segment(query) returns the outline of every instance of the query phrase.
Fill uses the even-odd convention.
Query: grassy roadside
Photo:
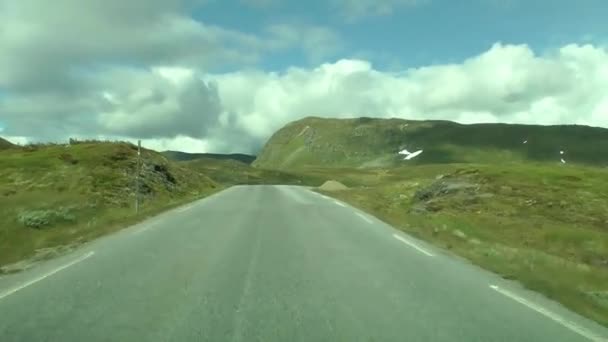
[[[158,152],[143,150],[139,195],[141,199],[141,211],[136,215],[134,207],[136,187],[135,178],[137,154],[135,146],[125,143],[93,142],[76,142],[71,145],[34,145],[21,148],[17,147],[0,151],[0,274],[19,271],[38,260],[53,257],[82,243],[116,231],[176,206],[208,196],[229,186],[243,184],[292,184],[317,186],[321,184],[324,176],[259,169],[238,161],[207,158],[180,162],[172,161]]]
[[[571,309],[608,327],[608,182],[608,171],[603,169],[541,164],[511,164],[502,166],[484,165],[431,165],[385,170],[368,170],[359,177],[353,174],[318,169],[318,173],[325,172],[327,177],[352,183],[350,190],[323,193],[342,200],[370,213],[401,230],[442,247],[506,278],[518,280],[525,286],[559,302]]]
[[[314,186],[318,186],[322,184],[325,179],[323,174],[316,174],[312,172],[292,172],[275,170],[259,168],[255,168],[245,163],[233,160],[222,160],[207,158],[200,158],[195,160],[178,163],[191,170],[203,173],[215,181],[227,186],[244,184],[251,185],[273,184]]]
[[[140,184],[141,209],[137,215],[134,210],[135,192],[136,148],[130,144],[90,142],[70,146],[56,145],[40,145],[0,151],[0,273],[18,271],[33,261],[54,256],[79,244],[118,230],[177,206],[204,197],[221,190],[223,186],[210,179],[205,175],[169,161],[157,152],[143,150]]]

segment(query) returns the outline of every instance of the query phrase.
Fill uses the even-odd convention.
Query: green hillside
[[[168,158],[175,161],[187,161],[199,159],[208,159],[229,160],[233,160],[245,163],[250,164],[254,161],[256,157],[252,155],[242,154],[238,153],[230,154],[206,153],[189,153],[177,151],[163,151],[162,154]]]
[[[248,164],[234,160],[226,159],[201,158],[196,160],[181,162],[179,163],[194,171],[203,173],[215,181],[225,186],[240,185],[247,184],[251,185],[270,184],[283,184],[310,186],[318,186],[325,180],[324,175],[320,175],[292,172],[288,172],[277,170],[271,170],[259,168],[255,168]]]
[[[379,119],[367,118],[345,119],[329,119],[310,117],[287,124],[271,137],[253,164],[258,167],[283,169],[311,166],[346,167],[385,167],[418,164],[451,163],[498,163],[527,161],[560,163],[561,158],[570,163],[604,166],[608,165],[608,129],[576,125],[550,126],[500,124],[480,124],[464,125],[447,121],[417,121],[398,119]],[[398,152],[404,148],[410,151],[423,150],[421,155],[410,161],[403,161]],[[563,149],[564,155],[559,154]]]
[[[157,152],[143,149],[139,189],[141,208],[139,214],[135,215],[136,172],[137,148],[129,143],[112,143],[88,142],[69,145],[29,145],[19,149],[7,149],[0,151],[0,266],[33,256],[54,253],[55,247],[88,240],[128,225],[160,211],[209,194],[222,187],[202,173],[169,160]]]
[[[2,138],[0,138],[0,150],[11,148],[15,146],[15,145],[6,140]]]

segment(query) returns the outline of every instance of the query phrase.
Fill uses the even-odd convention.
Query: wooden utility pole
[[[136,182],[135,203],[135,209],[137,215],[139,211],[139,185],[140,169],[141,149],[141,140],[138,140],[137,162],[136,169]]]

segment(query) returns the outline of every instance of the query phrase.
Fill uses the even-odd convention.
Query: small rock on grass
[[[466,238],[466,234],[460,230],[455,230],[451,233],[456,236],[460,238],[464,239]]]

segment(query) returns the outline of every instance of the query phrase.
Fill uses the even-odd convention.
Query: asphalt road
[[[598,341],[607,335],[606,329],[566,310],[557,304],[393,229],[387,225],[348,206],[302,188],[279,186],[235,187],[190,205],[172,211],[86,245],[72,253],[16,275],[0,278],[0,342],[71,341],[451,341],[559,342]]]

